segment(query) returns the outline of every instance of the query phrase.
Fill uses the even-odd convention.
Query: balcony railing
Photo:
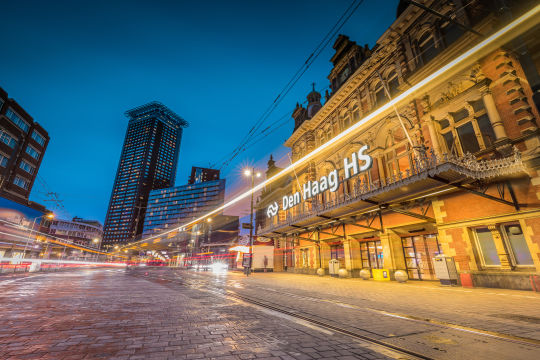
[[[506,176],[525,171],[520,152],[514,147],[512,155],[501,159],[480,160],[470,153],[463,156],[458,156],[446,154],[440,156],[431,151],[414,158],[410,168],[403,173],[389,177],[383,180],[366,183],[355,182],[351,192],[340,195],[329,201],[322,203],[318,201],[312,201],[310,207],[304,206],[294,216],[288,212],[285,219],[269,225],[261,229],[260,233],[265,234],[284,227],[289,226],[353,203],[364,200],[368,200],[376,196],[428,178],[437,176],[450,170],[464,177],[474,180],[480,180]]]

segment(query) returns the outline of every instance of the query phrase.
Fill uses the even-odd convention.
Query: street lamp
[[[92,243],[96,245],[96,249],[99,250],[100,250],[101,244],[101,238],[97,238],[97,237],[92,240]],[[99,254],[96,253],[95,260],[97,261],[99,257]]]
[[[250,253],[249,251],[250,257],[249,266],[247,267],[246,274],[248,277],[250,273],[253,261],[253,218],[254,196],[254,190],[253,192],[254,187],[255,177],[261,177],[261,173],[257,171],[252,167],[244,170],[244,175],[247,177],[251,177],[251,193],[250,216],[250,224],[249,228],[250,232],[249,234],[250,248]]]
[[[52,213],[47,213],[49,214],[44,214],[40,216],[34,218],[32,223],[32,227],[30,228],[23,252],[23,259],[24,257],[25,259],[27,246],[30,239],[31,234],[34,229],[35,224],[37,219],[44,217],[48,218],[49,219],[54,219],[54,214]]]

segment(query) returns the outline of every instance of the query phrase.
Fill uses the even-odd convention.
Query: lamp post
[[[253,262],[253,219],[254,195],[253,193],[255,177],[260,177],[261,173],[257,171],[257,173],[253,167],[244,170],[244,175],[247,177],[251,177],[251,193],[250,216],[250,222],[249,231],[250,229],[249,238],[250,246],[249,250],[250,258],[249,265],[246,270],[246,275],[248,276],[250,275]]]
[[[34,231],[34,227],[37,219],[44,217],[44,216],[48,218],[48,219],[52,219],[54,218],[54,214],[52,213],[48,213],[50,214],[44,214],[40,216],[34,218],[32,223],[32,227],[30,228],[23,252],[23,258],[25,258],[26,254],[26,250],[29,242],[32,231]]]
[[[101,242],[101,238],[94,238],[92,241],[93,244],[95,244],[98,251],[100,250]],[[99,254],[96,253],[95,260],[96,261],[98,260]]]

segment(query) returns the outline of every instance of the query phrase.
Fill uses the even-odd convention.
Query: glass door
[[[405,261],[408,273],[410,279],[424,280],[434,280],[436,279],[433,266],[432,258],[442,253],[436,234],[427,234],[429,235],[424,235],[402,238],[402,242]]]
[[[382,246],[380,241],[366,241],[360,243],[360,250],[362,263],[362,267],[365,268],[379,269],[384,267],[383,255]]]
[[[331,255],[331,259],[337,259],[340,263],[340,268],[345,268],[345,264],[344,249],[343,244],[338,244],[340,245],[331,245],[330,247]]]

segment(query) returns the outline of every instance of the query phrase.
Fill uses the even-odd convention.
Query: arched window
[[[393,97],[399,92],[398,88],[399,86],[399,82],[397,74],[394,70],[388,75],[387,80],[388,78],[387,82],[388,90],[391,96]]]
[[[342,130],[344,130],[350,127],[351,123],[350,115],[348,111],[346,112],[344,112],[341,117],[342,117]]]
[[[413,156],[410,145],[403,132],[404,131],[400,129],[389,134],[386,140],[386,144],[387,146],[383,156],[385,167],[385,174],[387,177],[396,176],[396,177],[400,175],[405,176],[408,169],[410,169]]]
[[[431,60],[439,53],[439,48],[436,47],[434,38],[431,32],[428,31],[423,34],[418,41],[418,47],[419,55],[422,60],[423,64],[427,64]]]
[[[353,108],[352,113],[352,123],[355,123],[359,121],[360,119],[360,113],[359,109],[357,105],[356,104]]]
[[[383,86],[381,82],[379,82],[375,88],[375,103],[377,107],[381,106],[385,103],[386,103],[388,99],[385,93],[384,87]]]

